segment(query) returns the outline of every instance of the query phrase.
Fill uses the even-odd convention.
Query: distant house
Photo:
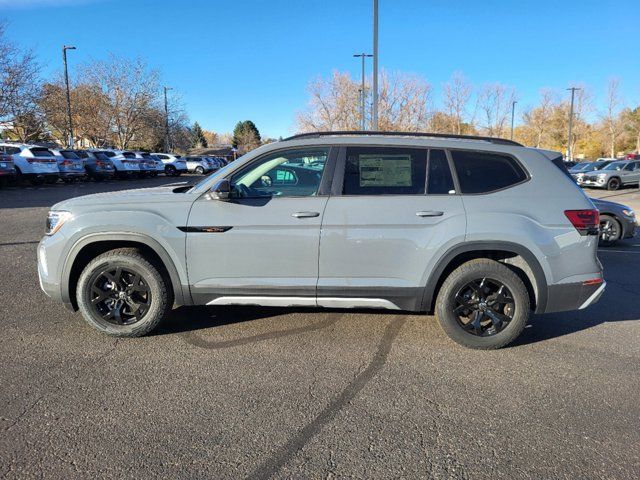
[[[205,148],[203,147],[194,148],[189,150],[188,154],[192,156],[212,156],[223,157],[229,160],[234,160],[237,155],[235,150],[232,145],[228,144],[217,144]]]

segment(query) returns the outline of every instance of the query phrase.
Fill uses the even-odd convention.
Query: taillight
[[[597,209],[590,209],[586,210],[565,210],[564,214],[569,219],[572,224],[581,235],[598,235],[599,223],[599,213]]]
[[[74,163],[69,160],[66,159],[60,162],[61,167],[62,166],[72,166],[73,164]]]

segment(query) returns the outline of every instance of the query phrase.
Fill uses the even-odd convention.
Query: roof
[[[377,131],[327,131],[323,132],[312,132],[299,134],[283,139],[283,141],[295,140],[307,138],[316,138],[332,136],[339,136],[343,137],[347,136],[394,137],[420,137],[444,139],[471,140],[481,141],[496,144],[505,145],[522,146],[520,143],[510,140],[500,138],[479,136],[450,134],[419,132],[399,132]]]

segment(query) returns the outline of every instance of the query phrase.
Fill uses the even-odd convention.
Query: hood
[[[599,210],[604,209],[624,209],[631,210],[631,208],[625,205],[610,201],[599,199],[593,198],[589,198],[593,203]]]
[[[145,188],[111,192],[105,192],[77,197],[62,201],[54,205],[51,210],[69,210],[75,207],[102,205],[107,206],[111,205],[172,202],[187,201],[193,201],[192,197],[180,191],[187,184],[183,183],[178,183],[159,187]]]

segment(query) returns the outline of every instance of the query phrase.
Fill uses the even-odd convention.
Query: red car
[[[640,154],[638,154],[630,153],[625,156],[625,160],[640,160]]]

